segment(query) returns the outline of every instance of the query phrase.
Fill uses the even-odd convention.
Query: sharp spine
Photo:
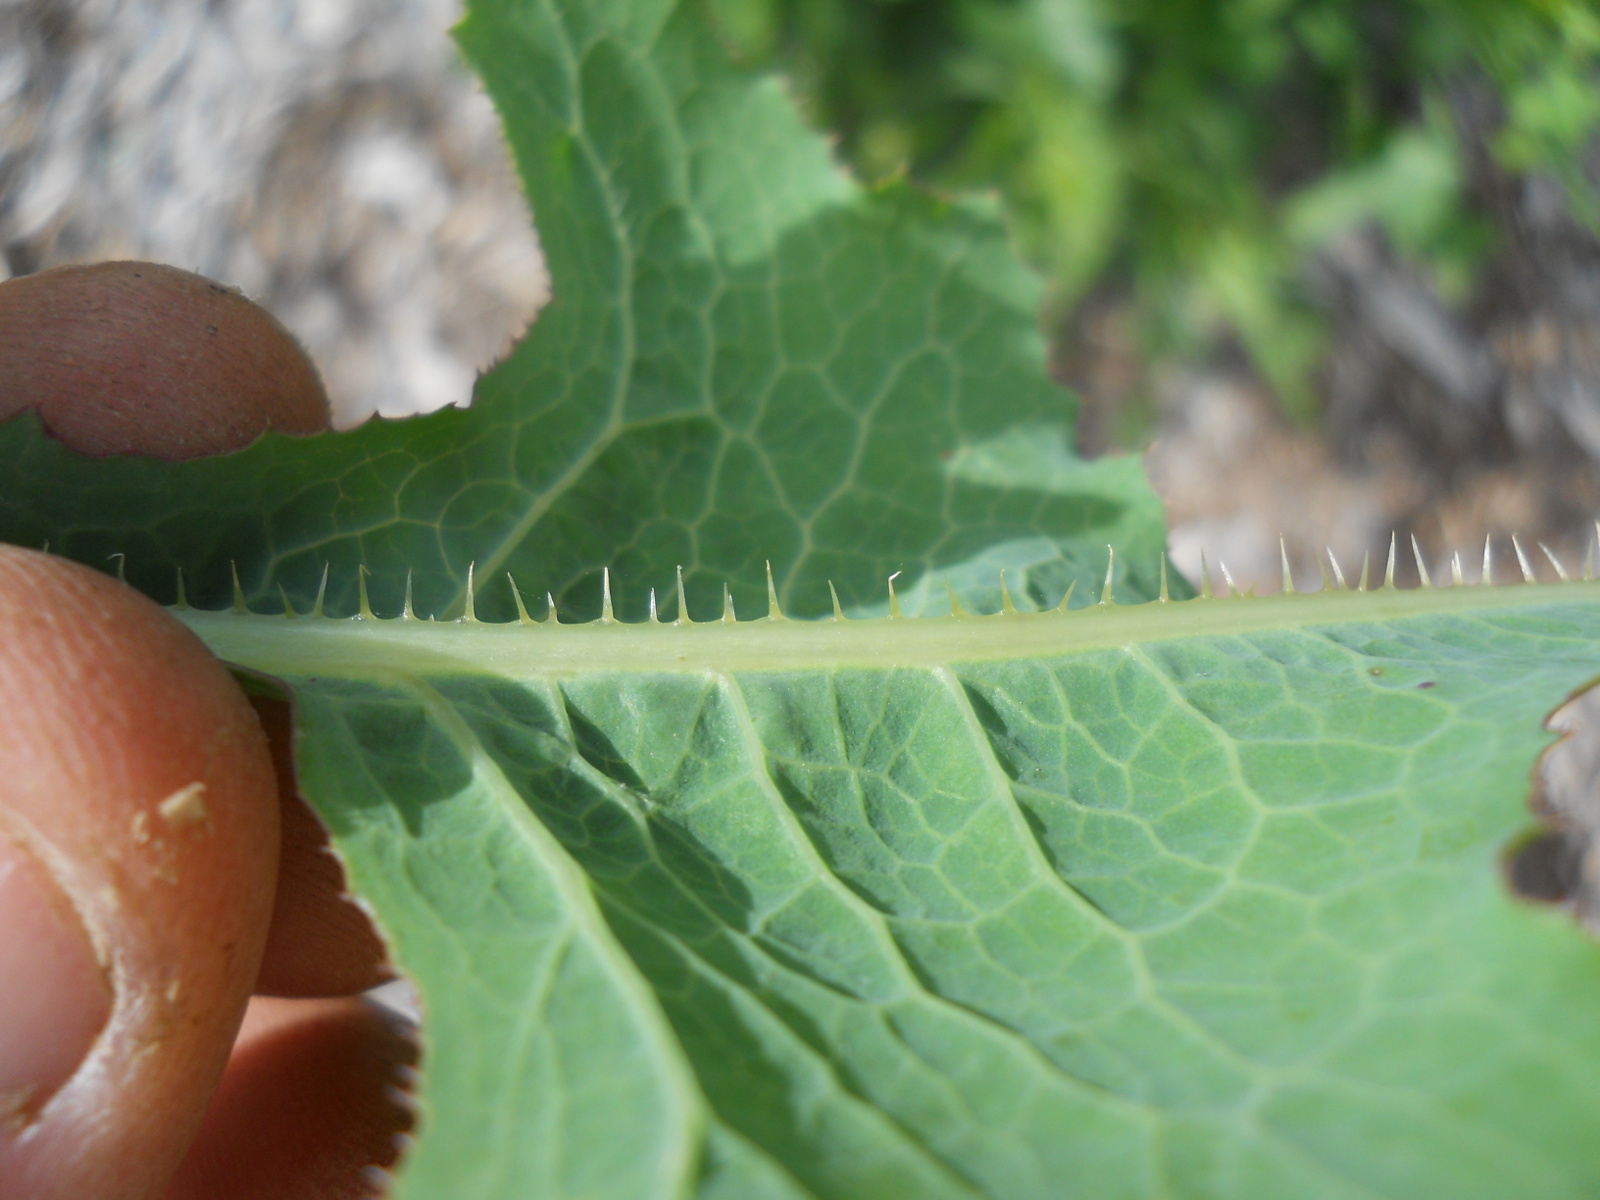
[[[1421,588],[1429,588],[1433,586],[1416,534],[1410,534],[1410,540],[1419,577],[1419,583]]]
[[[903,572],[897,571],[889,576],[887,582],[889,610],[889,618],[898,619],[904,616],[900,606],[893,582]]]
[[[1462,564],[1459,552],[1453,552],[1451,560],[1451,587],[1464,587],[1465,583]]]
[[[725,581],[724,588],[724,601],[722,619],[723,624],[733,624],[737,622],[730,586]]]
[[[509,570],[506,575],[513,597],[514,603],[517,611],[519,624],[529,624],[533,621],[528,613],[523,599]],[[409,573],[408,575],[408,599],[409,597]]]
[[[239,578],[236,562],[230,560],[230,566],[232,585],[232,612],[243,613],[248,611],[243,590]]]
[[[406,577],[401,618],[403,620],[415,620],[413,589],[413,569],[408,568]],[[517,594],[516,598],[520,609],[521,601],[520,596]],[[320,612],[321,597],[319,592],[318,603],[318,609]],[[513,582],[512,586],[513,594],[516,595],[516,588]],[[509,581],[510,577],[509,571],[507,575]]]
[[[370,606],[367,582],[368,571],[364,564],[359,564],[358,569],[358,608],[357,619],[374,620],[374,614]]]
[[[833,613],[832,618],[835,621],[841,621],[845,620],[839,598],[833,582],[829,579],[828,583],[832,604]]]
[[[325,617],[324,605],[326,589],[329,577],[330,564],[325,560],[316,596],[310,616],[314,618],[320,618]],[[408,572],[408,601],[409,597],[409,570]]]
[[[947,576],[945,583],[951,606],[951,616],[956,617],[964,617],[968,615],[962,606],[954,588]]]
[[[602,572],[602,610],[600,618],[601,623],[609,624],[615,621],[613,607],[609,567],[603,567]]]
[[[678,565],[676,569],[676,593],[678,610],[674,625],[687,625],[693,623],[687,607],[686,596],[682,566]]]
[[[1159,563],[1159,581],[1158,602],[1165,603],[1170,601],[1168,574],[1168,566],[1166,552],[1161,553]]]
[[[1362,564],[1357,591],[1364,593],[1368,591],[1370,563],[1370,547],[1364,550]]]
[[[1541,551],[1550,562],[1561,582],[1570,582],[1570,577],[1566,569],[1549,547],[1543,541],[1537,541],[1537,545]]]
[[[280,582],[277,586],[284,609],[284,618],[289,619],[297,618],[297,614],[291,604],[284,586]]]
[[[1486,533],[1482,563],[1482,571],[1480,579],[1480,585],[1492,587],[1494,583],[1493,572],[1492,543],[1492,535]]]
[[[1330,546],[1326,551],[1338,588],[1344,590],[1350,590],[1349,585]]]
[[[1212,599],[1212,589],[1209,571],[1203,548],[1200,552],[1201,594],[1201,599]]]
[[[176,573],[177,594],[173,608],[180,610],[185,610],[189,608],[182,568],[178,567]]]
[[[116,577],[119,583],[126,584],[125,566],[126,556],[123,552],[115,552],[107,556],[109,560],[116,560]]]
[[[999,572],[999,584],[1001,600],[1001,606],[1000,615],[1018,615],[1010,592],[1003,567]]]
[[[1067,589],[1061,601],[1057,607],[1056,611],[1064,615],[1068,613],[1069,609],[1069,602],[1074,592],[1076,584],[1076,580],[1070,581]]]
[[[1521,545],[1517,536],[1514,532],[1511,536],[1514,552],[1525,583],[1532,584],[1537,581],[1531,565]]]
[[[1108,562],[1101,597],[1099,603],[1102,607],[1115,605],[1113,577],[1114,569],[1114,548],[1108,544]]]
[[[467,623],[476,623],[477,619],[475,611],[475,583],[474,579],[475,567],[475,562],[469,562],[463,614],[461,620]]]
[[[1397,534],[1392,531],[1385,571],[1383,587],[1390,590],[1394,590],[1396,586],[1395,581],[1395,575],[1397,563]]]
[[[544,619],[544,623],[554,625],[560,625],[556,602],[553,597],[553,594],[547,591],[546,597],[547,603],[547,614]]]
[[[660,620],[657,605],[656,588],[650,587],[648,594],[648,619],[651,624],[660,624]]]
[[[1280,547],[1280,560],[1282,577],[1281,592],[1285,595],[1296,595],[1296,590],[1287,553],[1285,537],[1280,533],[1279,541]]]
[[[776,590],[769,559],[766,563],[766,577],[769,606],[768,619],[772,621],[784,620]]]
[[[1226,566],[1224,561],[1219,558],[1218,565],[1219,569],[1227,586],[1232,594],[1243,599],[1244,594],[1239,587]]]

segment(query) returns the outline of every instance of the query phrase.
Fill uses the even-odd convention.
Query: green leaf
[[[1551,702],[1600,673],[1600,584],[1216,600],[991,617],[588,625],[297,619],[189,611],[184,617],[224,658],[286,679],[297,697],[302,780],[424,1002],[420,1134],[401,1177],[400,1196],[1227,1197],[1579,1197],[1600,1190],[1600,953],[1561,914],[1524,907],[1501,887],[1496,856],[1529,820],[1523,797]]]
[[[1048,538],[1086,594],[1113,542],[1133,568],[1129,593],[1150,596],[1164,536],[1160,509],[1134,459],[1085,466],[1071,454],[1073,401],[1047,380],[1035,315],[1041,288],[1010,256],[994,204],[933,199],[900,184],[864,193],[830,162],[825,141],[803,127],[779,81],[734,72],[690,4],[482,0],[457,34],[496,100],[535,209],[555,296],[511,357],[480,382],[472,409],[301,441],[272,436],[234,457],[182,464],[77,459],[23,421],[0,427],[0,460],[10,464],[0,496],[0,537],[97,562],[125,552],[131,582],[170,601],[180,567],[199,603],[224,602],[234,560],[250,602],[311,606],[327,563],[332,565],[329,612],[354,613],[356,566],[367,567],[377,610],[399,612],[408,571],[420,613],[459,614],[469,563],[486,579],[509,570],[534,597],[550,591],[566,616],[599,615],[601,569],[614,571],[620,614],[643,616],[649,588],[669,589],[681,563],[695,613],[720,613],[725,581],[742,612],[766,608],[765,562],[772,562],[781,601],[794,616],[828,613],[830,579],[847,605],[880,597],[888,574],[938,575],[1002,540]],[[1070,468],[1039,486],[960,471],[977,450],[1026,426],[1040,455]],[[513,617],[509,592],[486,593],[480,616]]]
[[[1593,1020],[1600,954],[1561,917],[1508,899],[1495,858],[1527,819],[1522,798],[1545,710],[1600,671],[1600,593],[1580,585],[1176,603],[978,618],[545,625],[182,613],[224,659],[283,680],[295,697],[300,780],[424,1001],[420,1125],[396,1186],[402,1197],[1154,1197],[1585,1196],[1600,1190],[1600,1024]],[[460,35],[498,102],[538,214],[557,299],[468,410],[305,441],[271,438],[230,459],[180,465],[76,459],[25,420],[0,427],[0,534],[90,559],[125,551],[132,579],[164,597],[183,566],[194,597],[216,604],[235,560],[249,598],[310,605],[330,561],[329,612],[357,611],[358,564],[372,569],[375,607],[397,614],[408,569],[421,612],[466,610],[468,563],[478,566],[475,616],[512,615],[503,569],[582,616],[601,613],[599,571],[615,569],[619,612],[636,617],[681,561],[697,614],[719,612],[724,578],[747,617],[766,607],[765,559],[790,616],[853,608],[887,604],[882,579],[897,570],[906,607],[937,611],[942,575],[972,604],[1000,604],[999,565],[1017,609],[1103,600],[1104,543],[1117,544],[1116,597],[1152,596],[1161,539],[1157,506],[1133,461],[1080,462],[1071,452],[1071,402],[1045,381],[1032,281],[1011,262],[991,209],[891,187],[866,194],[836,172],[775,83],[732,72],[692,8],[587,0],[480,0]]]

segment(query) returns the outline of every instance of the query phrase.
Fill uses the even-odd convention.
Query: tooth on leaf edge
[[[1003,567],[999,572],[999,585],[1001,600],[1001,607],[999,615],[1017,615],[1018,611],[1015,606],[1007,582]]]
[[[511,574],[508,570],[507,577],[517,611],[519,624],[532,624],[532,619],[528,613],[522,596]],[[408,572],[408,598],[410,578]]]
[[[475,562],[469,563],[466,585],[464,608],[461,620],[468,623],[476,623],[475,602],[475,585],[474,581],[475,567]]]
[[[781,610],[775,586],[770,560],[767,560],[765,565],[766,571],[766,579],[769,605],[768,620],[777,621],[786,619]]]
[[[1511,536],[1514,552],[1525,583],[1532,584],[1536,582],[1536,577],[1526,554],[1517,536],[1514,532]]]
[[[1564,566],[1557,557],[1544,542],[1538,540],[1537,545],[1541,551],[1550,562],[1561,582],[1570,582],[1570,577]]]
[[[1327,549],[1327,555],[1338,589],[1345,590],[1351,590],[1330,545]]]
[[[965,617],[969,615],[963,607],[948,577],[945,577],[945,583],[953,617]]]
[[[1219,557],[1218,562],[1218,566],[1225,582],[1233,595],[1240,598],[1244,598],[1245,593],[1240,589],[1223,561]]]
[[[676,592],[678,611],[673,625],[685,625],[693,623],[687,607],[686,595],[682,568],[679,564],[676,568]]]
[[[1105,578],[1099,603],[1101,607],[1111,606],[1115,604],[1113,577],[1114,567],[1114,548],[1107,544],[1108,560]]]
[[[1414,533],[1409,536],[1419,577],[1420,586],[1424,588],[1431,588],[1433,585],[1416,535]]]

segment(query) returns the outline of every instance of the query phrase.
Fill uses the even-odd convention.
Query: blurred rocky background
[[[542,260],[491,106],[445,36],[458,13],[449,0],[0,0],[0,278],[73,262],[136,257],[163,261],[233,283],[273,311],[301,338],[324,374],[340,426],[466,402],[477,372],[501,355],[548,294]]]

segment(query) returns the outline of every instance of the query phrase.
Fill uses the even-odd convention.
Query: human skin
[[[0,1200],[151,1198],[329,1200],[373,1194],[370,1168],[391,1165],[411,1117],[397,1090],[416,1054],[408,1029],[357,994],[388,976],[381,939],[348,897],[324,833],[293,787],[287,705],[247,699],[224,666],[159,606],[100,572],[28,549],[0,545]],[[314,367],[278,323],[236,293],[196,276],[153,264],[121,263],[51,272],[0,284],[0,420],[34,408],[49,431],[80,453],[190,457],[235,451],[269,428],[307,435],[327,427],[327,406]]]

